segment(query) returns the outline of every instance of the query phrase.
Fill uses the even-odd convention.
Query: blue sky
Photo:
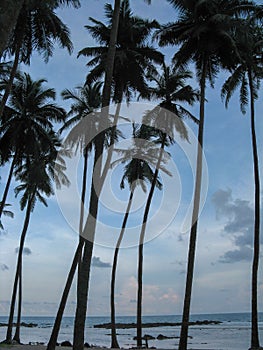
[[[243,116],[239,110],[238,95],[234,96],[226,111],[220,97],[220,90],[227,73],[220,73],[213,89],[207,88],[207,98],[204,146],[208,172],[208,190],[199,222],[195,276],[193,290],[192,313],[250,311],[250,289],[251,251],[253,216],[253,172],[249,122],[249,114]],[[162,192],[156,193],[151,213],[151,221],[146,234],[144,269],[144,291],[143,314],[180,314],[182,310],[189,232],[180,232],[193,192],[193,177],[189,159],[185,154],[186,145],[175,145],[169,151],[172,156],[171,166],[174,178],[163,176],[164,187]],[[68,209],[77,219],[79,205],[72,196],[72,187],[49,199],[48,209],[38,204],[33,214],[26,241],[27,252],[24,256],[24,294],[23,315],[54,315],[59,301],[78,239],[74,226],[64,210]],[[103,20],[103,0],[83,0],[81,9],[61,9],[58,13],[70,29],[75,51],[70,57],[65,50],[57,49],[47,65],[37,54],[33,56],[31,66],[24,69],[35,79],[46,77],[49,86],[57,90],[57,102],[66,108],[70,105],[62,101],[59,95],[64,88],[72,88],[85,82],[87,58],[76,58],[79,49],[95,44],[83,26],[89,23],[88,16]],[[113,256],[113,249],[117,236],[122,219],[121,211],[126,207],[128,189],[121,191],[118,187],[121,172],[119,167],[104,188],[99,220],[104,226],[99,225],[96,235],[96,242],[90,284],[89,315],[109,315],[110,268]],[[124,243],[127,248],[121,250],[117,278],[116,312],[121,315],[134,315],[136,310],[137,248],[134,243],[139,230],[133,227],[140,223],[145,196],[138,190],[136,202]],[[15,219],[3,218],[5,231],[0,234],[0,315],[7,315],[17,256],[15,250],[18,245],[24,215],[11,192],[9,201],[15,214]],[[157,19],[162,23],[174,20],[176,13],[167,1],[153,0],[150,6],[142,1],[131,0],[131,7],[136,15]],[[263,122],[262,90],[256,108],[260,163],[262,175]],[[75,308],[76,290],[75,284],[70,295],[66,313],[73,316]],[[1,173],[1,189],[4,185],[8,169],[4,168]],[[262,268],[259,273],[259,293],[263,293]],[[167,55],[167,63],[175,48],[167,48],[162,51]],[[187,120],[188,127],[196,134],[196,126]],[[198,116],[198,106],[194,106],[191,111]],[[134,232],[135,239],[130,242],[129,232]],[[262,298],[259,298],[259,309],[263,311]],[[190,147],[195,151],[194,140]],[[170,216],[175,217],[170,223]]]

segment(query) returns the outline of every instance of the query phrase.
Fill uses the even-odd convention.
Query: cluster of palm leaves
[[[46,61],[52,55],[54,40],[71,53],[72,49],[68,27],[55,15],[55,9],[64,4],[77,7],[81,4],[76,0],[67,1],[22,0],[4,5],[6,10],[11,7],[5,23],[5,33],[0,48],[3,60],[9,56],[13,58],[13,63],[1,63],[0,148],[1,165],[10,165],[10,171],[0,205],[0,215],[11,213],[5,210],[12,177],[19,183],[14,194],[22,193],[20,204],[26,211],[20,243],[6,339],[9,344],[12,340],[12,326],[18,290],[18,313],[15,340],[20,341],[20,329],[22,289],[22,255],[27,230],[36,200],[47,206],[46,197],[53,194],[52,180],[57,186],[69,185],[63,156],[69,156],[67,149],[63,149],[58,135],[53,126],[61,124],[60,131],[71,128],[65,144],[83,153],[83,171],[79,226],[79,240],[65,286],[48,346],[49,350],[55,349],[61,322],[68,295],[77,269],[77,303],[74,327],[73,350],[83,349],[91,264],[99,205],[99,199],[109,167],[116,164],[112,162],[113,148],[119,155],[118,162],[124,166],[121,188],[128,182],[130,194],[114,254],[111,283],[111,348],[119,348],[115,324],[115,285],[118,256],[137,186],[141,186],[147,196],[138,245],[137,339],[137,346],[142,347],[142,320],[143,250],[149,212],[156,187],[162,189],[158,172],[163,171],[170,175],[165,166],[168,155],[164,148],[174,143],[176,133],[187,140],[188,136],[183,119],[190,118],[198,127],[198,142],[194,200],[189,246],[187,275],[179,350],[186,350],[194,268],[202,176],[202,158],[207,82],[213,86],[218,73],[223,69],[231,73],[222,88],[222,96],[227,106],[235,89],[240,86],[240,109],[244,114],[249,103],[250,108],[255,190],[254,256],[252,270],[252,309],[251,349],[260,349],[257,316],[257,295],[260,236],[260,182],[255,121],[255,102],[263,74],[262,7],[249,0],[169,0],[177,13],[177,22],[161,25],[155,20],[146,20],[133,14],[128,0],[115,0],[113,5],[105,4],[106,24],[90,17],[91,24],[85,27],[99,45],[95,47],[87,47],[81,50],[78,55],[92,58],[86,63],[89,69],[84,86],[79,86],[75,90],[65,89],[62,93],[63,99],[73,101],[69,112],[49,101],[55,100],[55,90],[43,87],[45,80],[33,81],[29,74],[18,72],[18,63],[30,64],[32,52],[36,49]],[[138,98],[158,101],[155,108],[145,114],[140,125],[132,124],[133,144],[128,150],[120,150],[115,145],[122,134],[117,125],[120,115],[121,102]],[[174,45],[175,51],[171,65],[167,66],[164,55],[151,43],[155,41],[159,46]],[[199,91],[195,90],[186,82],[193,77],[186,66],[194,62]],[[93,171],[90,191],[87,190],[88,160],[92,162]],[[198,102],[200,106],[199,117],[194,116],[186,107]],[[116,103],[116,110],[113,116],[108,110],[111,101]],[[105,162],[102,158],[104,148],[109,148]],[[143,145],[137,142],[141,139],[146,141]],[[88,200],[88,214],[84,209]]]

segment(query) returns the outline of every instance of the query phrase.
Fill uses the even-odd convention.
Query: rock
[[[164,327],[171,326],[181,326],[181,322],[158,322],[154,323],[146,323],[142,324],[142,328]],[[204,325],[214,324],[218,324],[222,323],[221,321],[207,320],[201,321],[197,320],[199,321],[188,322],[189,326]],[[138,327],[136,323],[116,323],[115,325],[116,329],[123,329],[134,328]],[[109,329],[113,328],[111,323],[105,323],[103,324],[97,324],[92,327],[97,328],[102,328]]]
[[[62,343],[61,341],[61,346],[70,347],[72,347],[72,343],[71,345],[70,341],[63,341]]]
[[[179,337],[173,336],[172,337],[166,336],[162,334],[159,334],[156,339],[160,340],[171,339],[179,339]]]
[[[86,342],[84,345],[84,347],[89,348],[92,346],[88,345],[90,344]]]
[[[156,338],[150,335],[146,334],[142,337],[143,340],[147,340],[146,339],[148,340],[152,340]]]

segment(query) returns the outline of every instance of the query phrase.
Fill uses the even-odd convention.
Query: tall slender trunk
[[[80,271],[78,276],[77,291],[77,304],[74,327],[73,350],[82,350],[84,346],[84,332],[86,316],[90,269],[94,240],[98,207],[98,198],[92,181],[89,213],[86,224],[84,229],[84,233],[86,241],[84,247],[83,257],[80,266]],[[114,7],[108,52],[105,70],[105,80],[103,89],[102,110],[102,122],[108,116],[111,91],[111,86],[116,48],[119,21],[120,5],[120,0],[115,0]],[[95,160],[93,170],[93,181],[97,173],[99,175],[96,180],[101,179],[101,172],[102,166],[101,161],[103,149],[104,133],[98,139],[96,148],[95,149]]]
[[[11,91],[14,79],[17,72],[18,64],[19,64],[20,50],[20,45],[17,45],[16,51],[15,52],[15,56],[9,79],[8,83],[5,89],[5,91],[3,97],[1,101],[0,108],[0,119],[2,118],[5,106]]]
[[[7,197],[9,190],[12,178],[15,165],[17,156],[16,157],[16,152],[15,154],[12,161],[10,168],[8,177],[5,188],[2,198],[1,202],[0,203],[0,219],[3,213],[4,207],[6,203]]]
[[[22,265],[23,263],[21,259],[21,263],[19,273],[19,285],[18,302],[17,318],[15,334],[13,338],[13,340],[20,344],[21,343],[20,338],[21,319],[22,305]]]
[[[0,36],[1,40],[0,41],[0,58],[1,58],[4,51],[8,46],[8,43],[12,35],[14,29],[16,25],[19,14],[24,2],[24,0],[1,0],[0,9]]]
[[[102,107],[104,107],[108,108],[110,103],[111,90],[111,86],[113,73],[115,56],[118,31],[119,21],[120,6],[121,0],[115,0],[114,3],[114,7],[112,21],[112,26],[110,36],[110,40],[108,49],[106,65],[105,70],[105,79],[104,83],[103,92]]]
[[[79,243],[81,246],[81,250],[78,255],[78,265],[77,263],[78,269],[78,275],[80,270],[79,267],[81,263],[82,253],[84,244],[84,240],[82,236],[83,230],[84,215],[85,205],[86,190],[87,184],[87,180],[88,160],[88,145],[87,145],[84,150],[83,157],[84,155],[84,166],[83,171],[82,186],[82,190],[80,208],[80,212],[79,231]]]
[[[142,289],[143,285],[142,281],[143,271],[143,254],[144,240],[147,222],[151,203],[153,197],[154,191],[158,177],[159,170],[163,155],[166,138],[166,134],[164,134],[161,145],[160,152],[157,163],[156,168],[151,185],[146,204],[143,219],[143,221],[140,234],[138,250],[138,279],[137,302],[137,347],[142,347]]]
[[[83,254],[79,267],[77,286],[77,305],[75,317],[74,327],[73,350],[81,350],[84,346],[84,332],[86,317],[87,304],[89,280],[91,261],[95,235],[97,212],[98,214],[98,207],[99,195],[96,191],[96,187],[93,181],[99,181],[102,164],[101,165],[102,159],[100,149],[101,143],[103,146],[103,141],[100,137],[96,140],[97,146],[99,143],[99,153],[95,145],[95,152],[92,183],[89,207],[89,212],[82,236],[85,241],[84,243]]]
[[[19,251],[18,255],[16,271],[11,301],[10,308],[8,324],[5,342],[9,344],[12,342],[12,330],[14,314],[16,297],[18,284],[19,274],[22,261],[22,257],[25,239],[30,220],[32,201],[34,196],[33,194],[29,200],[28,200],[25,218],[22,233],[21,232]]]
[[[107,157],[102,173],[101,179],[102,183],[104,183],[107,173],[109,169],[112,157],[113,151],[113,147],[115,139],[114,139],[116,128],[117,130],[117,123],[119,118],[121,106],[121,103],[118,103],[116,108],[114,117],[112,131],[110,139],[110,144],[108,152]]]
[[[192,290],[195,256],[197,233],[198,220],[200,203],[201,186],[202,182],[203,144],[204,122],[205,99],[206,77],[206,63],[204,60],[203,65],[202,74],[200,84],[200,113],[198,135],[198,140],[197,159],[196,172],[195,185],[194,200],[192,218],[192,224],[190,234],[189,248],[188,255],[188,261],[185,291],[182,324],[181,328],[179,346],[178,350],[187,350],[188,330],[189,325],[190,307]]]
[[[71,266],[66,282],[61,299],[57,313],[55,321],[53,326],[51,335],[47,346],[47,350],[54,350],[56,347],[56,345],[60,328],[66,304],[70,290],[79,261],[79,257],[80,257],[82,252],[84,241],[82,238],[80,238]]]
[[[111,303],[111,348],[119,348],[119,345],[117,339],[116,331],[115,312],[115,288],[116,274],[118,258],[119,249],[123,238],[126,227],[127,222],[131,207],[133,199],[134,191],[134,187],[131,189],[129,198],[128,203],[124,217],[120,234],[118,238],[117,243],[115,249],[113,263],[112,267],[111,282],[111,293],[110,297]]]
[[[87,146],[84,150],[84,162],[82,182],[82,188],[80,210],[79,233],[79,243],[76,250],[68,276],[66,282],[59,306],[56,317],[53,327],[51,335],[47,346],[47,350],[55,350],[56,345],[61,324],[67,300],[77,267],[81,259],[84,242],[84,240],[81,235],[82,235],[84,216],[85,203],[86,191],[87,178],[88,160],[88,149]]]
[[[248,74],[249,78],[250,95],[251,115],[251,131],[252,145],[253,155],[254,177],[255,188],[254,197],[255,214],[254,219],[254,243],[252,271],[252,281],[251,316],[251,321],[252,325],[251,330],[251,349],[257,349],[260,347],[259,343],[258,320],[258,269],[259,265],[260,243],[260,185],[259,164],[258,159],[257,144],[255,122],[254,94],[253,80],[252,75],[250,70]]]

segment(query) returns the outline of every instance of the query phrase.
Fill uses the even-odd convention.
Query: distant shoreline
[[[154,322],[152,323],[144,323],[142,324],[142,328],[150,328],[161,327],[180,326],[183,324],[180,322]],[[201,321],[197,320],[198,321],[194,321],[188,322],[189,326],[202,325],[209,325],[213,324],[214,325],[223,323],[221,322],[223,321],[213,320],[205,320]],[[116,323],[115,326],[118,329],[125,329],[136,328],[138,324],[134,323]],[[111,329],[112,327],[112,323],[105,323],[101,324],[96,324],[92,327],[96,328],[100,328]]]

